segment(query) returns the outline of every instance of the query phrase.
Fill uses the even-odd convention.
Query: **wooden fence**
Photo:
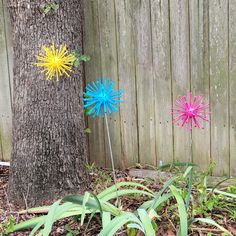
[[[215,174],[220,175],[227,174],[236,175],[236,36],[236,1],[231,0],[109,0],[87,0],[85,14],[85,52],[91,56],[92,60],[86,64],[86,77],[88,82],[94,80],[98,77],[111,77],[119,87],[124,89],[124,102],[121,106],[120,113],[110,118],[110,126],[115,158],[117,165],[124,167],[133,165],[138,162],[151,165],[156,165],[173,161],[192,161],[200,165],[201,169],[206,169],[212,160],[217,164]],[[173,125],[172,121],[171,110],[173,103],[179,95],[183,95],[191,90],[196,94],[202,94],[211,105],[211,123],[203,130],[195,129],[191,132]],[[91,160],[103,166],[109,164],[109,156],[106,135],[102,119],[89,119],[89,125],[93,131],[89,139]],[[193,141],[191,149],[191,136]]]
[[[116,165],[123,168],[139,163],[158,166],[173,161],[192,161],[197,164],[203,169],[207,168],[212,161],[216,163],[215,175],[236,175],[236,8],[236,0],[85,0],[85,53],[91,56],[91,61],[86,64],[86,81],[90,82],[100,77],[111,77],[124,92],[123,98],[125,101],[121,106],[120,112],[109,118],[111,137]],[[0,44],[1,48],[0,79],[0,116],[1,158],[9,158],[11,119],[11,90],[9,86],[11,77],[11,52],[5,11],[1,7],[0,20]],[[204,130],[195,129],[191,132],[172,124],[171,108],[178,95],[184,95],[191,90],[195,95],[202,94],[211,105],[211,121]],[[110,166],[107,138],[103,118],[88,119],[88,124],[92,131],[89,135],[89,145],[90,161],[102,166]]]

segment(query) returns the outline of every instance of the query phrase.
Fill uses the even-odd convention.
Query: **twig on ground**
[[[12,210],[9,200],[6,190],[4,188],[5,197],[6,195],[7,204],[9,208],[10,213],[12,213]]]
[[[25,205],[26,210],[28,210],[28,205],[27,201],[29,192],[29,186],[28,184],[27,190],[26,197],[24,193],[22,193],[24,199]]]
[[[190,228],[194,231],[200,231],[211,232],[218,233],[222,233],[223,231],[219,229],[205,228],[196,227],[192,227]]]
[[[175,231],[176,233],[177,231],[177,230],[175,226],[171,220],[169,218],[168,220],[172,226]]]

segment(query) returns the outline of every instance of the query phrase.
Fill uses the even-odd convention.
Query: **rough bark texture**
[[[83,26],[83,0],[57,0],[59,1],[33,0],[8,0],[8,4],[12,25],[14,48],[14,90],[13,113],[13,146],[11,175],[9,192],[11,199],[23,202],[24,197],[28,196],[28,204],[33,205],[38,204],[47,199],[51,199],[66,193],[78,192],[83,188],[88,181],[85,169],[86,155],[86,138],[84,132],[84,121],[82,101],[83,81],[83,73],[82,68],[78,69],[72,74],[71,78],[62,77],[59,82],[45,80],[45,76],[40,71],[34,64],[36,61],[35,55],[41,51],[42,45],[49,45],[54,41],[56,45],[66,43],[69,50],[78,49],[82,50]],[[55,12],[51,11],[45,15],[42,9],[45,5],[52,2],[59,4],[59,9]]]

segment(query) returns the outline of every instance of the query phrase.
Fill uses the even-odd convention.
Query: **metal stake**
[[[113,177],[116,189],[117,201],[118,204],[119,202],[118,189],[116,176],[115,173],[114,161],[112,149],[110,135],[108,122],[107,115],[105,112],[105,122],[107,131],[108,141],[110,153],[110,157],[112,166],[112,169]]]

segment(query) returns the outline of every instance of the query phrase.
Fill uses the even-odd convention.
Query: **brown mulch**
[[[0,236],[1,236],[1,225],[7,224],[9,222],[10,216],[14,216],[15,222],[20,222],[31,218],[36,215],[30,214],[23,214],[19,215],[18,212],[22,210],[19,206],[15,205],[9,203],[7,195],[8,182],[9,172],[9,168],[0,166]],[[98,235],[101,229],[101,223],[99,217],[95,216],[88,225],[88,219],[82,227],[79,222],[74,219],[70,218],[62,220],[56,223],[51,234],[49,235],[56,236],[62,236],[67,234],[67,231],[65,229],[65,225],[69,225],[71,229],[75,230],[79,230],[79,235],[93,236]],[[123,210],[133,211],[138,208],[147,198],[145,197],[138,197],[122,197],[121,201]],[[158,231],[157,235],[162,236],[176,236],[176,225],[169,220],[158,222]],[[203,236],[210,232],[214,235],[222,235],[220,231],[214,228],[207,228],[201,225],[196,225],[194,229],[190,235],[196,235]],[[101,179],[105,182],[97,181],[100,175],[96,173],[91,173],[93,181],[91,187],[88,191],[91,191],[95,189],[103,189],[109,186],[111,183],[107,180]],[[117,171],[117,177],[118,181],[130,181],[134,179],[134,177],[130,177],[125,171]],[[232,234],[236,236],[236,222],[232,222],[227,219],[225,219],[227,222],[227,228]],[[162,185],[154,182],[147,182],[148,186],[154,191],[158,191]],[[25,231],[23,232],[18,232],[10,234],[12,236],[28,236],[30,231]],[[127,236],[126,232],[119,232],[118,236]],[[111,176],[110,170],[101,170],[106,173]],[[144,236],[141,234],[136,234],[139,236]]]

